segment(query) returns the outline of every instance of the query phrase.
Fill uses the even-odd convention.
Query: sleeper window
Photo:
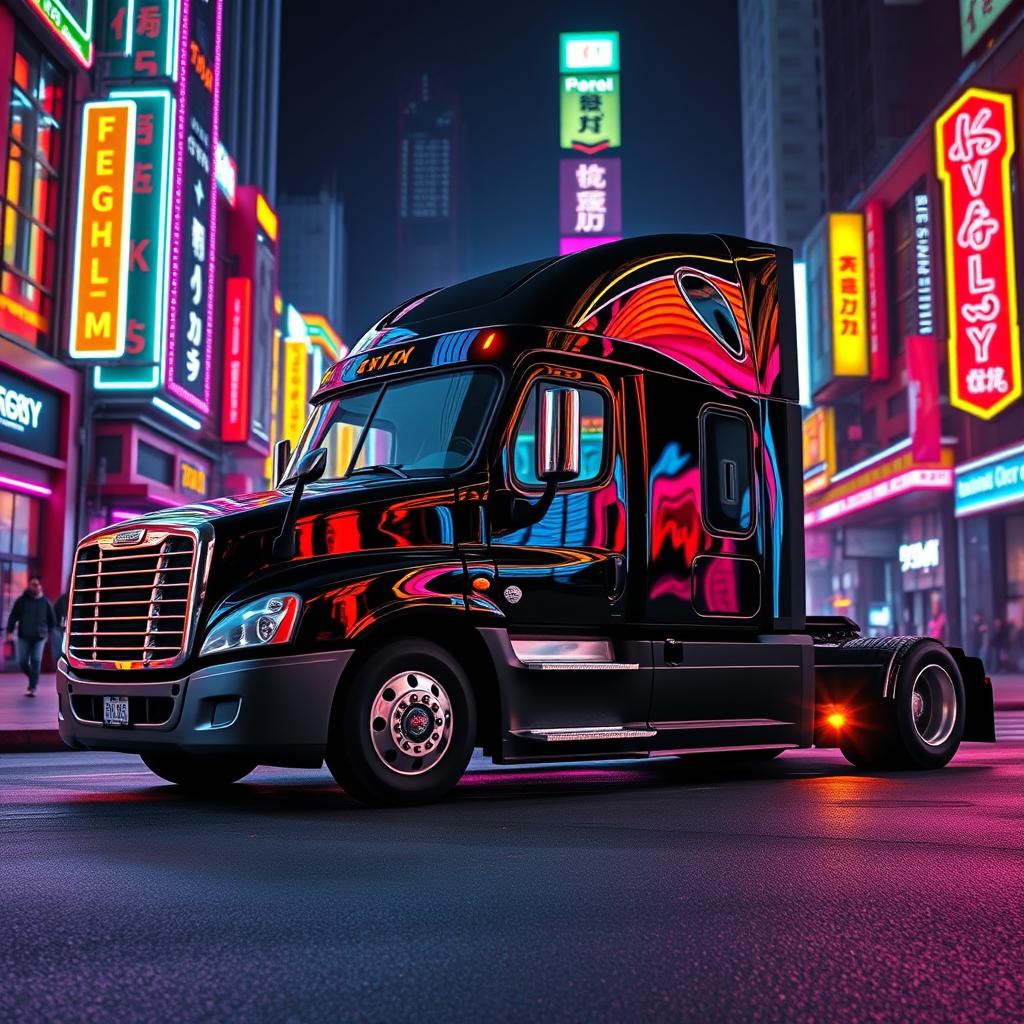
[[[562,490],[591,484],[601,478],[605,469],[608,440],[608,403],[604,392],[585,387],[579,388],[581,437],[580,472],[576,479],[563,486]],[[542,380],[533,384],[519,420],[513,443],[514,466],[513,470],[515,481],[522,486],[529,488],[540,488],[544,486],[536,474],[536,440],[538,397],[543,388],[566,386],[562,381]]]
[[[723,534],[744,535],[750,532],[754,524],[754,496],[752,476],[752,440],[749,420],[741,415],[709,408],[702,414],[703,459],[702,470],[704,514],[708,528],[714,532]]]

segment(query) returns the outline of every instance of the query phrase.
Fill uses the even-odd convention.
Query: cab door
[[[579,391],[581,438],[580,474],[575,480],[561,484],[547,512],[534,524],[518,529],[503,520],[498,502],[490,518],[491,553],[496,571],[496,599],[510,626],[522,630],[557,631],[601,628],[622,618],[626,587],[627,533],[626,482],[623,439],[623,380],[619,376],[594,371],[568,360],[535,365],[519,377],[507,417],[508,425],[493,471],[492,493],[501,492],[535,504],[545,489],[536,472],[537,406],[545,387],[572,387]]]

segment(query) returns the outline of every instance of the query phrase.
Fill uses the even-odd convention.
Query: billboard
[[[802,426],[804,494],[810,495],[824,489],[829,483],[836,467],[835,430],[835,409],[831,406],[821,406],[814,409],[804,418]]]
[[[864,216],[854,211],[829,214],[829,248],[833,374],[837,377],[866,376],[869,370],[867,327],[867,289],[865,267]]]
[[[87,102],[83,109],[82,138],[69,344],[69,353],[73,359],[117,357],[124,353],[130,212],[130,185],[134,156],[136,109],[134,102],[129,100]]]
[[[309,356],[308,341],[303,338],[298,339],[286,338],[283,342],[283,374],[284,380],[282,414],[282,437],[291,441],[294,448],[300,437],[306,421],[310,391]]]
[[[621,161],[617,158],[603,159],[582,157],[577,159],[560,159],[560,231],[562,236],[620,236],[622,231],[621,202]]]
[[[906,337],[906,355],[908,403],[912,451],[915,462],[934,462],[939,460],[941,455],[941,430],[938,361],[934,338],[919,335]]]
[[[243,277],[231,277],[226,280],[225,297],[225,341],[223,359],[221,439],[228,442],[243,442],[248,439],[249,425],[250,374],[252,346],[252,281]]]
[[[180,21],[182,0],[108,0],[100,33],[103,47],[110,55],[106,63],[104,77],[109,80],[129,79],[135,84],[141,84],[148,80],[171,80],[176,77],[175,70],[177,32]],[[194,0],[205,4],[210,0]]]
[[[1015,147],[1012,96],[970,87],[935,122],[937,174],[942,184],[946,289],[948,309],[950,404],[982,419],[991,419],[1021,395],[1020,347],[1011,194],[1011,162]]]
[[[560,73],[569,74],[582,71],[602,71],[617,72],[619,68],[619,34],[617,31],[560,33]]]
[[[561,75],[560,116],[560,145],[562,149],[570,149],[591,155],[606,149],[621,147],[621,130],[619,73],[597,75]]]
[[[1016,0],[959,0],[960,18],[961,52],[965,55],[981,42],[1003,12],[1005,12]]]
[[[94,0],[28,0],[29,3],[58,37],[66,48],[82,66],[87,68],[92,65],[93,55]]]
[[[215,147],[219,124],[219,58],[222,24],[222,0],[181,0],[182,20],[178,58],[178,90],[175,131],[176,143],[168,289],[168,315],[164,381],[167,392],[201,414],[209,413],[212,362],[211,341],[215,292],[213,281],[216,234],[217,193]]]

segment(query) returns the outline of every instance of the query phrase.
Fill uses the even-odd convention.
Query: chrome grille
[[[186,651],[197,566],[197,543],[193,534],[159,528],[147,530],[142,542],[131,547],[115,545],[113,534],[82,545],[77,554],[73,577],[67,644],[69,659],[73,665],[103,667],[131,663],[155,668],[176,664]]]

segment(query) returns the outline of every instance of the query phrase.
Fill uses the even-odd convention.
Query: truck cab
[[[67,636],[58,675],[62,737],[72,747],[137,752],[154,772],[172,782],[202,788],[234,782],[260,764],[329,768],[347,793],[371,803],[407,803],[438,799],[458,783],[475,745],[500,764],[682,755],[769,757],[791,748],[835,745],[862,767],[938,767],[950,760],[962,739],[994,740],[991,690],[980,662],[926,638],[864,639],[848,620],[807,619],[804,608],[802,483],[791,252],[726,236],[668,235],[633,239],[498,272],[415,298],[383,317],[321,380],[297,448],[282,450],[274,489],[156,513],[85,537],[76,552]]]

